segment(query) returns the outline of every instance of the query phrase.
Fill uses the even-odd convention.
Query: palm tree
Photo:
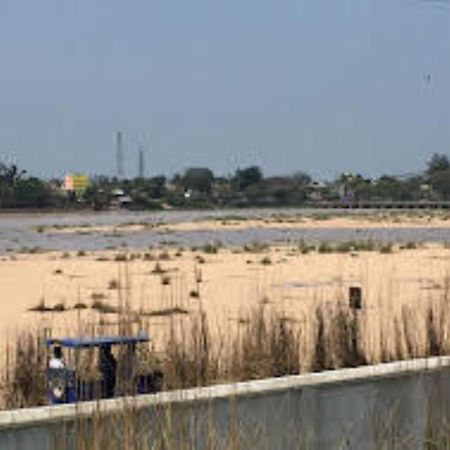
[[[3,208],[7,204],[8,206],[8,199],[11,206],[14,202],[14,188],[17,182],[26,174],[26,170],[20,170],[15,163],[9,166],[3,163],[0,163],[0,208]]]

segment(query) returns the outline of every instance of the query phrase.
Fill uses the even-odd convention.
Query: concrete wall
[[[22,450],[105,448],[105,442],[115,442],[118,448],[125,448],[126,439],[138,435],[143,448],[151,448],[161,437],[169,448],[178,448],[189,440],[190,448],[207,448],[212,438],[223,449],[231,440],[239,440],[241,448],[274,449],[330,449],[423,448],[424,439],[436,439],[444,419],[450,418],[450,358],[444,357],[394,363],[335,371],[173,392],[141,397],[80,404],[0,412],[0,450]],[[405,443],[405,447],[392,445],[392,440]]]

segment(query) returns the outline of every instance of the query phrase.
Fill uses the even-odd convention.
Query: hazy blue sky
[[[237,166],[260,164],[268,175],[304,170],[320,177],[330,177],[346,169],[374,175],[384,172],[401,173],[419,170],[432,151],[450,152],[450,3],[426,0],[178,0],[0,0],[0,158],[15,161],[38,174],[57,175],[67,170],[108,173],[115,172],[114,132],[121,129],[125,134],[128,174],[136,174],[138,144],[152,147],[147,157],[147,173],[173,173],[189,166],[209,166],[219,173],[229,173]]]

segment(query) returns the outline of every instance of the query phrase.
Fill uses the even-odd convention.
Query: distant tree
[[[409,177],[405,179],[401,179],[393,176],[383,175],[371,185],[371,195],[374,200],[397,201],[416,201],[420,199],[421,195],[420,187],[421,185],[421,177]]]
[[[132,202],[131,207],[132,209],[145,210],[157,210],[161,209],[161,205],[156,201],[149,198],[149,197],[146,193],[142,192],[137,192],[139,193],[135,193],[132,197]]]
[[[52,202],[52,192],[50,186],[46,182],[34,177],[22,179],[17,180],[14,186],[14,194],[15,206],[21,208],[43,208],[51,206]]]
[[[214,174],[210,169],[206,168],[189,168],[185,173],[182,179],[182,184],[185,189],[189,189],[200,192],[205,193],[210,193],[211,189],[214,178]]]
[[[434,153],[430,159],[427,163],[427,167],[426,172],[428,176],[432,177],[436,173],[450,169],[450,163],[449,159],[446,154],[442,154]]]
[[[280,187],[275,188],[271,194],[272,194],[275,200],[277,205],[286,205],[290,202],[289,201],[292,196],[291,194],[292,192],[291,190],[285,187],[280,186]]]
[[[428,182],[431,186],[435,196],[446,199],[450,198],[450,161],[446,154],[439,154],[435,153],[430,159],[427,164],[426,174],[428,177]]]
[[[181,174],[177,173],[172,177],[171,183],[175,186],[181,187],[183,183],[183,177]]]
[[[160,176],[156,176],[148,180],[150,197],[155,198],[161,198],[165,195],[166,191],[166,183],[167,181],[165,176],[161,175]]]
[[[399,181],[394,177],[387,175],[382,175],[375,183],[373,189],[373,194],[376,200],[396,200],[397,193],[399,188]]]
[[[26,174],[26,170],[20,170],[17,165],[13,164],[9,166],[2,163],[0,163],[0,182],[5,183],[11,187],[18,181]]]
[[[249,206],[266,206],[268,200],[268,193],[266,187],[263,183],[253,183],[249,184],[245,190],[245,196],[247,200]]]
[[[259,183],[263,180],[263,175],[261,169],[257,166],[251,166],[244,169],[239,169],[237,170],[233,179],[234,183],[238,190],[242,191],[246,189],[250,186]]]
[[[22,178],[26,172],[25,170],[20,170],[17,165],[13,164],[9,166],[3,163],[0,163],[0,208],[7,207],[14,207],[14,188],[17,182],[22,179]]]
[[[366,179],[360,174],[355,174],[347,172],[348,173],[343,173],[335,180],[335,184],[338,190],[341,200],[344,200],[348,202],[351,202],[363,199],[366,199],[370,197],[370,180]]]
[[[411,175],[405,178],[402,182],[402,188],[405,192],[405,197],[408,193],[410,200],[418,201],[424,197],[424,195],[428,195],[426,184],[427,184],[424,175]],[[425,190],[423,189],[425,186]]]
[[[439,197],[447,200],[450,199],[450,168],[445,170],[441,170],[432,174],[430,178],[430,183],[433,191],[437,193]]]
[[[101,184],[97,185],[93,185],[89,186],[87,190],[84,192],[83,197],[84,201],[88,204],[95,210],[99,211],[105,209],[109,206],[109,193],[103,188]],[[71,196],[70,200],[75,201],[75,194],[73,197]]]
[[[308,185],[312,182],[312,180],[311,176],[304,172],[298,171],[292,177],[293,181],[296,186],[306,187]]]

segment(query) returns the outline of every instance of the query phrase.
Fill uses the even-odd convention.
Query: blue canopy
[[[136,336],[103,336],[87,338],[75,338],[47,339],[45,344],[49,347],[53,345],[59,345],[63,347],[72,348],[102,347],[112,345],[123,345],[139,343],[149,342],[150,338],[144,334],[140,334]]]

